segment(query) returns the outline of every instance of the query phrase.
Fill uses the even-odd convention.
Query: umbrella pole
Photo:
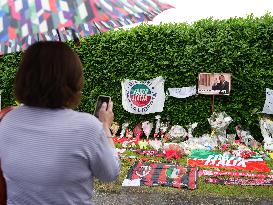
[[[81,47],[80,41],[77,35],[76,34],[76,33],[75,29],[71,28],[65,27],[65,30],[67,30],[71,31],[73,40],[75,45],[78,47]]]
[[[56,29],[56,30],[58,37],[59,41],[61,41],[61,37],[58,29]]]
[[[100,33],[101,33],[99,28],[98,27],[94,21],[93,23],[96,28],[99,34]]]
[[[75,30],[73,28],[72,31],[72,35],[74,43],[77,47],[81,47],[80,41],[76,34]]]

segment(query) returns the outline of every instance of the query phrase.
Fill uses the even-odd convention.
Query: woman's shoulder
[[[3,121],[15,121],[24,123],[31,122],[37,124],[41,123],[39,122],[47,123],[47,125],[56,124],[64,125],[65,126],[70,125],[74,127],[82,127],[91,126],[93,127],[100,126],[100,122],[96,117],[89,113],[85,112],[76,111],[71,109],[50,109],[46,108],[34,107],[22,105],[17,108],[14,109],[5,115]]]
[[[90,113],[80,111],[70,110],[68,111],[74,114],[72,115],[75,115],[75,117],[78,117],[82,119],[82,120],[86,120],[91,121],[89,120],[96,121],[97,118],[93,115]]]
[[[90,114],[91,113],[77,111],[71,110],[72,114],[73,112],[74,117],[72,118],[76,119],[74,120],[79,122],[83,125],[84,125],[92,127],[101,127],[102,125],[102,124],[94,115]]]

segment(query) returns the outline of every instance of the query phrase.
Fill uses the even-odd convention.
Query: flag
[[[127,79],[121,82],[122,90],[122,102],[123,108],[127,111],[131,113],[138,114],[143,114],[141,115],[158,112],[162,112],[164,107],[165,98],[164,87],[164,81],[165,81],[162,77],[158,77],[153,79],[145,81],[129,80]]]
[[[196,86],[193,86],[191,87],[174,88],[168,88],[169,94],[171,96],[177,98],[185,98],[189,97],[193,95],[196,95]]]
[[[269,89],[270,88],[266,88],[266,98],[262,113],[271,114],[273,114],[273,90]]]
[[[127,186],[155,186],[159,185],[172,187],[181,188],[185,187],[189,189],[196,189],[197,187],[198,169],[195,167],[185,167],[180,165],[160,163],[137,162],[129,169],[124,185]]]
[[[218,153],[205,150],[193,150],[191,155],[188,158],[188,166],[210,167],[227,169],[242,170],[247,170],[259,172],[269,172],[271,171],[266,162],[261,158],[249,158],[245,159],[240,157],[236,157],[232,155],[224,154],[220,154]]]
[[[251,179],[233,178],[225,178],[215,177],[213,178],[209,178],[205,179],[205,182],[208,183],[216,184],[227,185],[249,185],[253,186],[257,185],[272,186],[273,184],[273,180],[271,179]]]

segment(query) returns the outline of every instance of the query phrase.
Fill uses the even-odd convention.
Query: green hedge
[[[126,79],[144,80],[162,76],[166,79],[165,88],[197,85],[198,72],[217,72],[232,73],[232,88],[230,96],[215,96],[215,111],[224,111],[232,117],[234,121],[229,127],[229,133],[234,132],[234,127],[240,123],[245,129],[249,129],[256,139],[263,139],[260,133],[258,117],[255,111],[261,111],[265,100],[265,88],[273,88],[273,74],[272,70],[273,56],[273,16],[267,15],[260,18],[249,17],[245,18],[233,18],[221,21],[209,19],[205,19],[197,22],[192,25],[184,24],[168,24],[157,26],[151,26],[143,25],[127,31],[122,30],[109,32],[87,38],[81,40],[81,48],[77,48],[70,44],[79,55],[84,65],[85,85],[81,104],[78,110],[89,112],[93,111],[97,95],[102,94],[112,96],[115,105],[114,109],[116,121],[122,123],[128,119],[133,127],[135,123],[145,120],[154,120],[155,113],[144,116],[131,114],[123,110],[121,100],[121,80]],[[211,132],[207,120],[211,113],[211,96],[199,95],[184,99],[178,99],[170,97],[166,100],[164,110],[161,114],[163,120],[168,120],[173,124],[179,124],[183,126],[195,122],[200,122],[194,134],[199,135]],[[17,66],[20,54],[6,55],[0,58],[1,70],[0,89],[4,90],[2,98],[4,106],[12,104],[14,100],[12,94],[12,83]]]

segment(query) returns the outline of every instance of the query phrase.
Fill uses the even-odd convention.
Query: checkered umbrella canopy
[[[82,37],[100,32],[104,32],[122,26],[140,22],[151,19],[159,13],[171,7],[170,5],[163,3],[158,0],[0,0],[0,54],[10,53],[26,49],[28,46],[37,41],[44,40],[69,40],[77,36]]]

